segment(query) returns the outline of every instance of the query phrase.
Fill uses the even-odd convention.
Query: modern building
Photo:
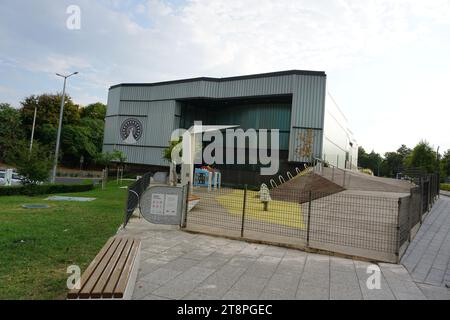
[[[189,128],[197,121],[202,121],[204,125],[238,125],[243,129],[280,129],[280,175],[305,163],[309,163],[315,158],[319,158],[341,168],[356,168],[357,162],[358,147],[345,117],[333,99],[327,92],[327,78],[325,72],[292,70],[279,72],[224,78],[198,78],[145,84],[129,83],[112,86],[109,91],[103,151],[110,151],[117,149],[126,153],[129,164],[144,165],[155,168],[168,167],[169,163],[162,158],[163,150],[168,146],[171,134],[177,128]],[[255,177],[256,165],[223,165],[218,167],[223,171],[224,182],[242,183],[268,181]]]

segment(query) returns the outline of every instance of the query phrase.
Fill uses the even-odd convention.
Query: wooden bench
[[[139,265],[140,246],[141,244],[140,240],[134,238],[120,237],[112,237],[108,241],[83,274],[81,278],[81,288],[71,290],[66,297],[69,299],[122,299],[126,300],[131,299],[133,292]]]

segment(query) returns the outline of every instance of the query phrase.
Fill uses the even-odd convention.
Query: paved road
[[[450,299],[450,289],[446,288],[446,284],[450,284],[450,197],[441,196],[426,219],[403,257],[402,262],[409,271],[413,279],[427,296],[434,298]]]
[[[93,181],[94,184],[99,183],[100,183],[101,179],[97,178],[84,178],[60,177],[56,177],[56,183],[67,184],[82,184],[84,181],[89,180]]]
[[[369,290],[366,284],[369,276],[367,269],[371,264],[359,261],[303,252],[296,250],[232,240],[183,232],[177,228],[153,225],[142,219],[133,219],[127,228],[121,232],[127,235],[136,236],[142,238],[141,263],[133,298],[154,300],[163,299],[229,299],[233,300],[254,299],[326,299],[393,299],[426,299],[425,295],[414,282],[403,265],[380,264],[381,274],[381,289]]]

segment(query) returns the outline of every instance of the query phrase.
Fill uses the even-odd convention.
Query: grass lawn
[[[304,230],[305,226],[301,209],[301,205],[295,203],[283,201],[278,201],[274,200],[269,203],[268,211],[264,211],[264,207],[259,197],[258,192],[252,191],[248,191],[247,195],[246,212],[246,216],[261,221],[285,226]],[[226,195],[221,195],[216,198],[220,205],[227,209],[230,214],[238,215],[242,215],[244,191],[242,190],[233,190],[232,192]]]
[[[0,197],[0,299],[64,299],[66,292],[67,267],[71,265],[79,265],[83,272],[110,236],[113,236],[123,221],[123,212],[126,195],[126,189],[120,189],[116,182],[111,182],[104,191],[99,186],[94,190],[87,192],[73,194],[64,194],[64,196],[74,196],[93,197],[98,199],[92,202],[49,202],[44,200],[47,196],[30,197],[22,196]],[[43,204],[51,205],[51,209],[37,210],[22,209],[21,204]]]
[[[450,191],[450,184],[448,184],[442,183],[440,186],[440,188],[441,190]]]

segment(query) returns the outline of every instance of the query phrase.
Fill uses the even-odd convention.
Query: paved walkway
[[[436,299],[450,299],[450,290],[444,286],[450,283],[450,197],[441,196],[424,222],[416,236],[409,247],[402,260],[402,264],[408,269],[413,279],[428,297]]]
[[[125,231],[120,232],[142,238],[141,262],[133,299],[229,299],[233,300],[256,299],[371,299],[427,299],[423,293],[411,278],[407,270],[402,265],[380,264],[381,274],[381,288],[369,290],[366,284],[369,276],[366,269],[372,264],[364,262],[323,255],[306,253],[296,250],[213,237],[183,232],[174,227],[152,225],[144,220],[133,219]]]

